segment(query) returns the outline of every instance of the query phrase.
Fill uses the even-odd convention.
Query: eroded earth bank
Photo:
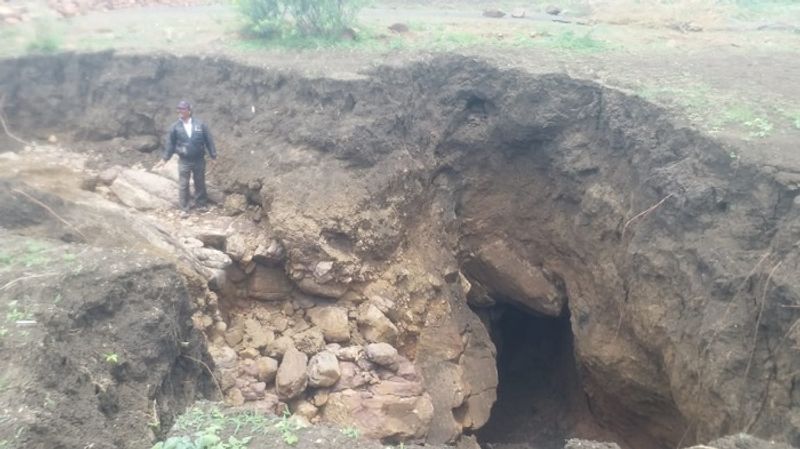
[[[626,448],[674,448],[741,432],[794,445],[800,444],[799,282],[797,278],[800,169],[742,164],[734,150],[667,121],[658,107],[601,86],[559,75],[533,76],[458,57],[439,57],[341,79],[315,79],[210,59],[103,54],[23,58],[0,63],[0,88],[7,127],[21,140],[51,143],[25,146],[4,135],[1,145],[0,223],[3,235],[2,297],[7,319],[0,351],[4,358],[0,435],[16,447],[150,447],[193,400],[203,397],[246,408],[280,413],[286,407],[308,421],[337,424],[392,445],[402,442],[480,444],[496,447],[561,448],[569,437],[615,442]],[[215,133],[221,158],[209,167],[217,207],[180,221],[174,213],[175,167],[151,171],[176,100],[188,96]]]

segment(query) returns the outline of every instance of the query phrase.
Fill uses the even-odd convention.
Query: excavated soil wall
[[[160,140],[178,99],[189,97],[215,134],[221,156],[210,175],[230,196],[246,198],[256,227],[285,250],[277,270],[263,277],[311,300],[309,309],[325,301],[348,310],[349,334],[355,343],[389,342],[423,374],[434,412],[419,430],[429,442],[453,442],[463,433],[475,433],[490,420],[498,383],[493,317],[498,307],[554,321],[530,326],[569,325],[572,342],[561,343],[560,364],[574,363],[572,419],[590,414],[592,423],[617,435],[621,443],[634,447],[673,447],[743,430],[800,445],[798,327],[799,283],[796,279],[800,174],[788,168],[745,166],[732,150],[665,119],[661,110],[639,99],[564,75],[532,76],[457,57],[441,57],[400,67],[385,67],[346,79],[313,79],[210,59],[94,54],[18,59],[0,64],[0,88],[9,125],[19,134],[41,138],[52,134],[98,154],[97,165],[156,160],[135,150],[103,152],[104,147],[155,147],[117,144]],[[337,405],[321,403],[321,417],[349,425],[347,393],[341,393]],[[227,325],[208,330],[210,341],[222,344]],[[373,332],[380,320],[388,318],[391,337]],[[314,314],[299,307],[289,311],[299,320]],[[246,291],[232,294],[240,302],[253,296]],[[246,260],[240,269],[263,271]]]

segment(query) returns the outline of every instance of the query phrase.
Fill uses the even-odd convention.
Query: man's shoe
[[[179,218],[184,219],[188,218],[190,214],[189,213],[188,211],[182,210],[179,214]]]
[[[208,206],[204,205],[202,206],[198,206],[197,209],[199,212],[204,213],[208,211],[209,210]]]

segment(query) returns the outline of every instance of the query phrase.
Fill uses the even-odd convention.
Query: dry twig
[[[31,145],[31,143],[27,142],[11,133],[7,125],[2,112],[4,98],[6,98],[4,94],[0,96],[0,123],[2,126],[4,131],[9,137],[18,142],[24,145]]]
[[[659,201],[659,202],[628,220],[625,222],[621,235],[624,237],[627,227],[632,223],[638,219],[643,217],[647,215],[656,209],[664,203],[664,202],[675,194],[670,193]]]
[[[15,284],[15,283],[30,279],[51,276],[59,274],[57,273],[44,273],[42,274],[30,275],[17,278],[11,281],[0,287],[0,291],[4,290]]]
[[[88,238],[79,230],[75,226],[68,222],[60,216],[48,206],[42,202],[35,198],[29,194],[19,189],[12,189],[12,191],[22,195],[29,199],[46,210],[56,218],[63,223],[68,227],[73,230],[85,240],[83,241],[88,241]]]
[[[180,355],[204,367],[210,375],[216,386],[220,395],[220,399],[225,398],[220,384],[213,372],[207,364],[201,360],[184,354]]]

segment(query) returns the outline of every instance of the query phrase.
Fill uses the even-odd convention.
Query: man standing
[[[163,158],[164,162],[168,161],[176,152],[179,157],[179,200],[182,218],[188,216],[190,205],[190,176],[194,178],[195,198],[195,204],[199,210],[206,210],[208,200],[205,183],[205,154],[207,150],[211,159],[216,159],[217,153],[211,134],[206,124],[192,117],[191,103],[184,100],[178,103],[177,109],[179,118],[169,129]]]

